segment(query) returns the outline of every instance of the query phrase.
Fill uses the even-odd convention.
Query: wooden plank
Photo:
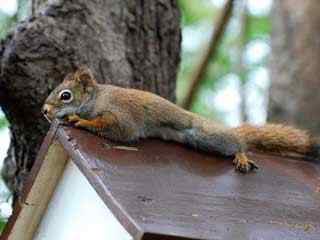
[[[67,153],[58,141],[54,139],[57,126],[55,124],[49,132],[42,146],[25,188],[23,194],[22,201],[18,202],[14,208],[14,212],[9,221],[1,237],[1,240],[32,240],[35,231],[36,231],[41,218],[44,213],[56,185],[62,173],[68,158]]]
[[[255,173],[244,175],[235,172],[229,159],[222,159],[212,155],[196,152],[178,144],[148,139],[128,148],[114,147],[106,140],[94,136],[87,132],[70,128],[60,128],[57,133],[58,137],[74,161],[104,201],[127,230],[136,239],[235,239],[239,240],[252,239],[291,239],[318,240],[320,235],[320,201],[319,190],[320,166],[311,163],[273,156],[254,154],[250,157],[258,162],[260,169]]]

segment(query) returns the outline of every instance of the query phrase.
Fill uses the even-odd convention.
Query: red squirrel
[[[227,157],[234,157],[235,170],[245,173],[258,168],[255,162],[247,158],[246,152],[251,149],[280,153],[297,153],[309,160],[319,161],[319,143],[305,131],[284,125],[270,124],[258,127],[246,124],[236,128],[228,128],[196,114],[183,109],[167,100],[150,92],[133,89],[128,89],[110,85],[98,84],[89,68],[81,67],[76,71],[66,76],[63,82],[48,96],[43,107],[44,114],[50,119],[56,118],[61,119],[78,128],[84,129],[114,141],[129,142],[145,138],[152,137],[179,142],[192,148],[212,153],[218,153]]]

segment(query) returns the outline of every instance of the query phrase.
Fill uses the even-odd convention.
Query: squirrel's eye
[[[73,95],[71,91],[67,89],[66,90],[62,90],[59,94],[59,97],[62,102],[66,103],[70,103],[73,99]]]

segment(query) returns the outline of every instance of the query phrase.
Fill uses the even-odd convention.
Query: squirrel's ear
[[[97,84],[97,83],[91,71],[88,67],[84,66],[80,66],[82,67],[79,67],[77,71],[76,71],[74,75],[74,79],[82,84],[87,87],[88,86],[92,86]]]
[[[64,83],[66,83],[72,81],[73,77],[73,74],[71,73],[69,73],[64,77],[63,82]]]

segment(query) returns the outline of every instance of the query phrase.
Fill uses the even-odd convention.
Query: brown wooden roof
[[[281,157],[253,154],[249,155],[252,159],[256,160],[260,167],[258,171],[245,175],[235,172],[230,159],[222,159],[215,156],[193,151],[181,145],[153,139],[144,140],[134,146],[126,147],[120,146],[81,130],[63,127],[59,127],[55,132],[56,137],[107,205],[132,236],[136,239],[226,239],[244,240],[251,239],[286,239],[320,240],[320,166],[315,164]]]

